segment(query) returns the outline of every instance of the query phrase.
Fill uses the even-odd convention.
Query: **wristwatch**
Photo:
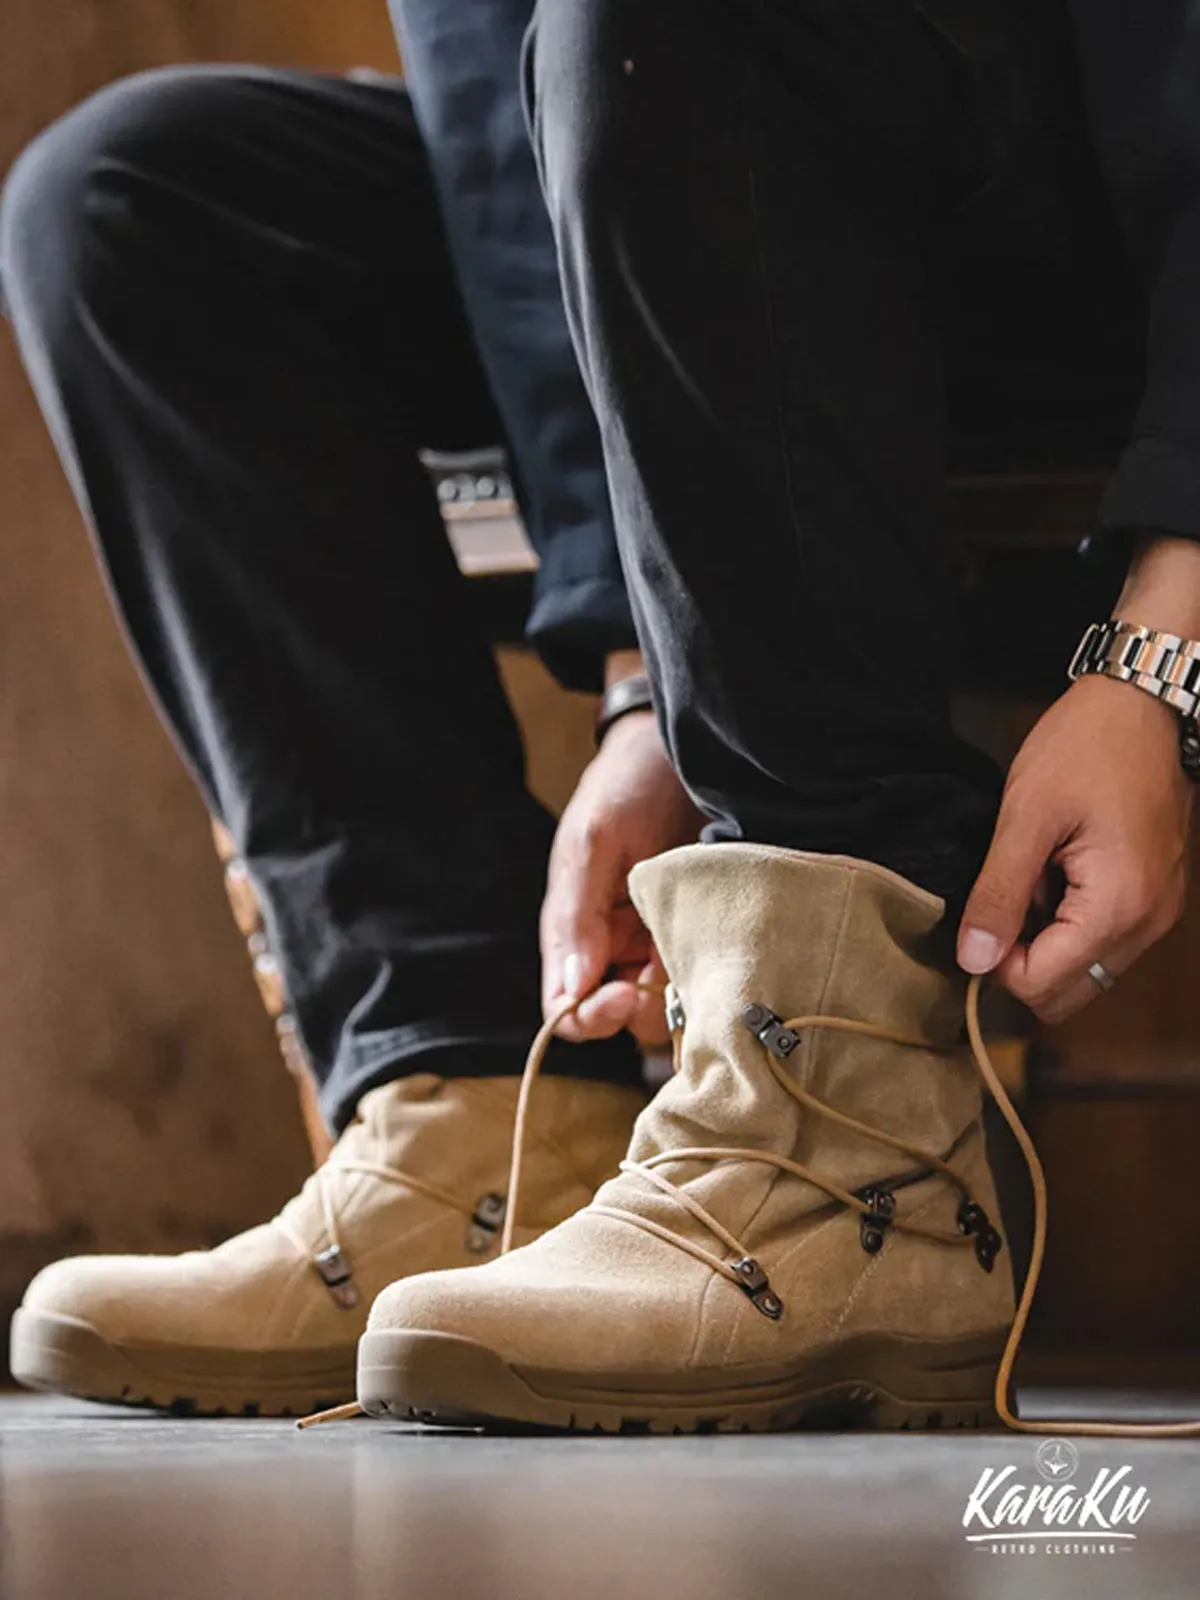
[[[1179,714],[1181,761],[1187,777],[1200,782],[1200,726],[1196,717],[1200,704],[1200,643],[1117,619],[1091,624],[1083,635],[1067,671],[1071,682],[1085,675],[1102,675],[1129,683],[1163,701]]]
[[[619,719],[632,712],[653,707],[649,677],[644,674],[636,674],[619,680],[606,689],[597,716],[595,736],[598,746],[609,729]]]

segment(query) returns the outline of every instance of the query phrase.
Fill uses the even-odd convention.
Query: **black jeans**
[[[398,87],[254,70],[190,69],[150,74],[110,87],[44,134],[16,166],[5,195],[1,268],[5,297],[34,386],[96,537],[117,604],[152,691],[215,813],[231,831],[263,896],[268,927],[332,1125],[341,1128],[362,1092],[401,1073],[516,1074],[539,1016],[537,920],[553,820],[525,789],[521,743],[417,452],[500,442],[502,431],[457,290],[425,154],[407,97]],[[630,1040],[554,1048],[554,1070],[633,1083],[641,1071]],[[553,407],[546,420],[560,460],[570,453]]]
[[[979,75],[914,3],[896,0],[539,0],[525,65],[529,116],[560,256],[572,333],[601,427],[627,583],[675,765],[713,821],[707,834],[874,859],[961,905],[990,837],[1000,775],[951,730],[956,598],[947,538],[946,483],[950,464],[986,469],[1095,464],[1116,454],[1138,386],[1137,296],[1116,226],[1088,152],[1061,17],[1053,7],[975,6],[975,13],[1011,13],[1012,33],[989,42]],[[947,447],[947,393],[954,418],[955,455]]]

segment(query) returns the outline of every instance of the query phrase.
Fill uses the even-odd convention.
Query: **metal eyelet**
[[[489,1192],[480,1197],[466,1233],[465,1246],[471,1254],[483,1254],[491,1249],[503,1224],[506,1208],[506,1197],[496,1192]]]
[[[313,1257],[315,1267],[336,1305],[343,1310],[353,1310],[360,1304],[360,1292],[354,1280],[352,1269],[339,1248],[335,1245]]]
[[[782,1300],[772,1290],[767,1275],[755,1258],[747,1256],[730,1263],[732,1270],[737,1274],[739,1286],[759,1311],[772,1320],[779,1320],[784,1309]]]
[[[860,1243],[864,1251],[872,1256],[879,1253],[885,1243],[887,1229],[891,1225],[895,1210],[895,1198],[891,1191],[881,1186],[869,1186],[856,1192],[856,1197],[862,1200],[869,1208],[868,1212],[860,1213],[859,1222]]]
[[[1003,1246],[1002,1236],[992,1224],[984,1208],[976,1202],[967,1200],[960,1205],[956,1224],[963,1235],[974,1236],[975,1253],[983,1270],[990,1273]]]
[[[780,1060],[786,1060],[799,1044],[801,1036],[794,1030],[786,1027],[780,1017],[762,1004],[750,1003],[742,1008],[741,1018],[744,1024],[767,1049]]]

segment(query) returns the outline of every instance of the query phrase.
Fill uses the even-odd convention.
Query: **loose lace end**
[[[301,1431],[320,1424],[349,1420],[367,1415],[356,1401],[334,1407],[297,1420],[296,1427]]]

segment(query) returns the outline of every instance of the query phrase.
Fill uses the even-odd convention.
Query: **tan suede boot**
[[[377,1299],[359,1353],[359,1399],[368,1413],[406,1414],[437,1422],[504,1420],[558,1427],[678,1429],[787,1427],[803,1421],[897,1427],[991,1424],[991,1385],[1013,1310],[1011,1273],[994,1226],[998,1211],[981,1128],[981,1089],[962,1040],[963,987],[933,955],[942,902],[870,863],[728,843],[679,849],[634,870],[630,889],[672,979],[674,1019],[682,1028],[681,1068],[638,1120],[625,1169],[585,1209],[540,1239],[469,1274],[440,1272],[395,1284]]]
[[[383,1286],[406,1274],[480,1262],[496,1249],[502,1224],[519,1079],[509,1078],[447,1080],[421,1073],[372,1090],[330,1157],[275,1219],[210,1250],[174,1256],[79,1257],[54,1263],[35,1278],[13,1323],[10,1367],[26,1385],[92,1399],[199,1413],[301,1414],[354,1397],[355,1350],[373,1298]],[[617,1086],[558,1077],[540,1083],[522,1197],[522,1238],[531,1239],[587,1202],[602,1179],[615,1172],[644,1096]]]

